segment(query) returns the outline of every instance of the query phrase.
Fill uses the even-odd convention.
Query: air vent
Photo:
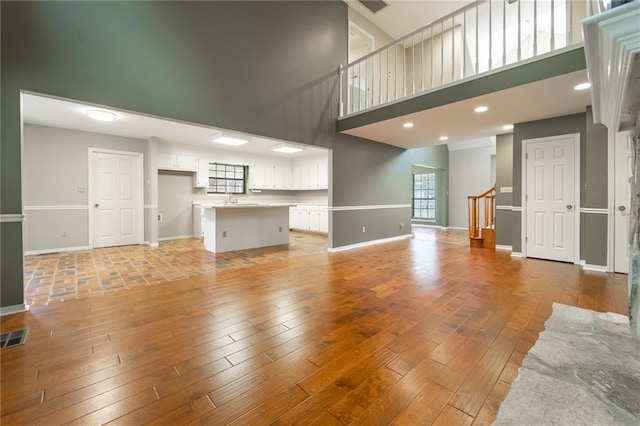
[[[361,4],[362,4],[373,13],[376,13],[384,8],[388,6],[388,5],[385,1],[381,0],[359,0]]]
[[[3,333],[0,336],[0,347],[2,349],[18,345],[24,344],[26,340],[28,332],[28,328],[25,328]]]

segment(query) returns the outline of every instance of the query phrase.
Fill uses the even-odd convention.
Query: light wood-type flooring
[[[154,424],[161,425],[196,424],[438,425],[491,424],[527,351],[534,344],[555,302],[601,311],[627,313],[626,275],[586,272],[576,265],[530,259],[513,259],[508,252],[468,248],[466,233],[417,228],[413,239],[335,253],[325,251],[233,268],[214,269],[193,277],[32,308],[29,312],[2,318],[2,332],[29,325],[28,343],[1,351],[1,425],[111,424],[126,425]]]

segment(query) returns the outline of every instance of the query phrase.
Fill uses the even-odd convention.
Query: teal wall
[[[607,163],[607,131],[605,127],[593,123],[590,107],[587,112],[531,122],[515,124],[514,128],[512,150],[512,172],[513,191],[512,198],[513,206],[522,207],[522,140],[574,133],[580,133],[580,208],[607,209],[607,184],[608,180]],[[607,266],[607,215],[600,213],[581,213],[580,259],[591,265]],[[511,212],[508,220],[503,212],[503,223],[511,222],[511,244],[514,252],[522,252],[521,223],[521,212]],[[504,160],[504,156],[508,151],[508,147],[497,145],[498,164]],[[500,231],[497,244],[506,244],[508,238]],[[497,218],[496,227],[500,226],[500,218]],[[504,200],[498,198],[498,205]]]
[[[1,2],[1,89],[0,214],[21,214],[21,151],[20,90],[29,91],[98,104],[179,120],[235,130],[332,149],[330,202],[333,206],[410,204],[410,185],[404,186],[399,180],[408,170],[410,162],[405,150],[340,134],[336,131],[338,110],[338,67],[347,62],[348,34],[347,4],[337,1],[299,2]],[[406,235],[408,228],[400,229],[397,224],[402,220],[409,222],[409,213],[400,209],[389,219],[387,209],[332,214],[333,227],[342,231],[331,244],[335,246],[368,241],[380,236]],[[1,307],[23,304],[22,276],[23,270],[22,224],[2,222],[1,227]],[[363,220],[371,221],[370,233],[357,232]]]

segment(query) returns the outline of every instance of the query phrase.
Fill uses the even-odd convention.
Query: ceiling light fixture
[[[503,126],[503,129],[506,130],[511,130],[515,127],[514,126],[513,124],[510,124]]]
[[[576,85],[574,88],[574,90],[579,91],[590,89],[591,85],[589,82],[586,82]]]
[[[86,115],[90,118],[95,120],[100,121],[106,122],[115,121],[117,117],[114,113],[108,111],[100,110],[86,110]]]
[[[290,146],[284,144],[276,147],[271,150],[273,151],[283,153],[294,153],[298,152],[303,151],[303,148],[301,148]]]
[[[480,113],[485,112],[489,109],[488,108],[487,106],[479,106],[474,109],[474,110],[476,113]]]
[[[439,139],[440,141],[444,141],[448,140],[448,136],[441,136]]]
[[[410,128],[414,127],[414,123],[410,122],[407,122],[403,124],[403,127],[406,128]]]
[[[249,140],[237,137],[228,136],[223,133],[220,133],[212,138],[212,142],[222,144],[234,146],[238,146],[243,145],[249,142]]]

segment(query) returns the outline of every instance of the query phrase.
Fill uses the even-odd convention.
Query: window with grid
[[[436,171],[423,173],[413,175],[413,218],[418,219],[436,220]]]
[[[241,165],[236,165],[220,163],[209,163],[209,185],[207,189],[207,193],[212,194],[224,194],[228,193],[235,194],[242,194],[246,193],[246,180],[247,174],[246,172],[247,166]]]

